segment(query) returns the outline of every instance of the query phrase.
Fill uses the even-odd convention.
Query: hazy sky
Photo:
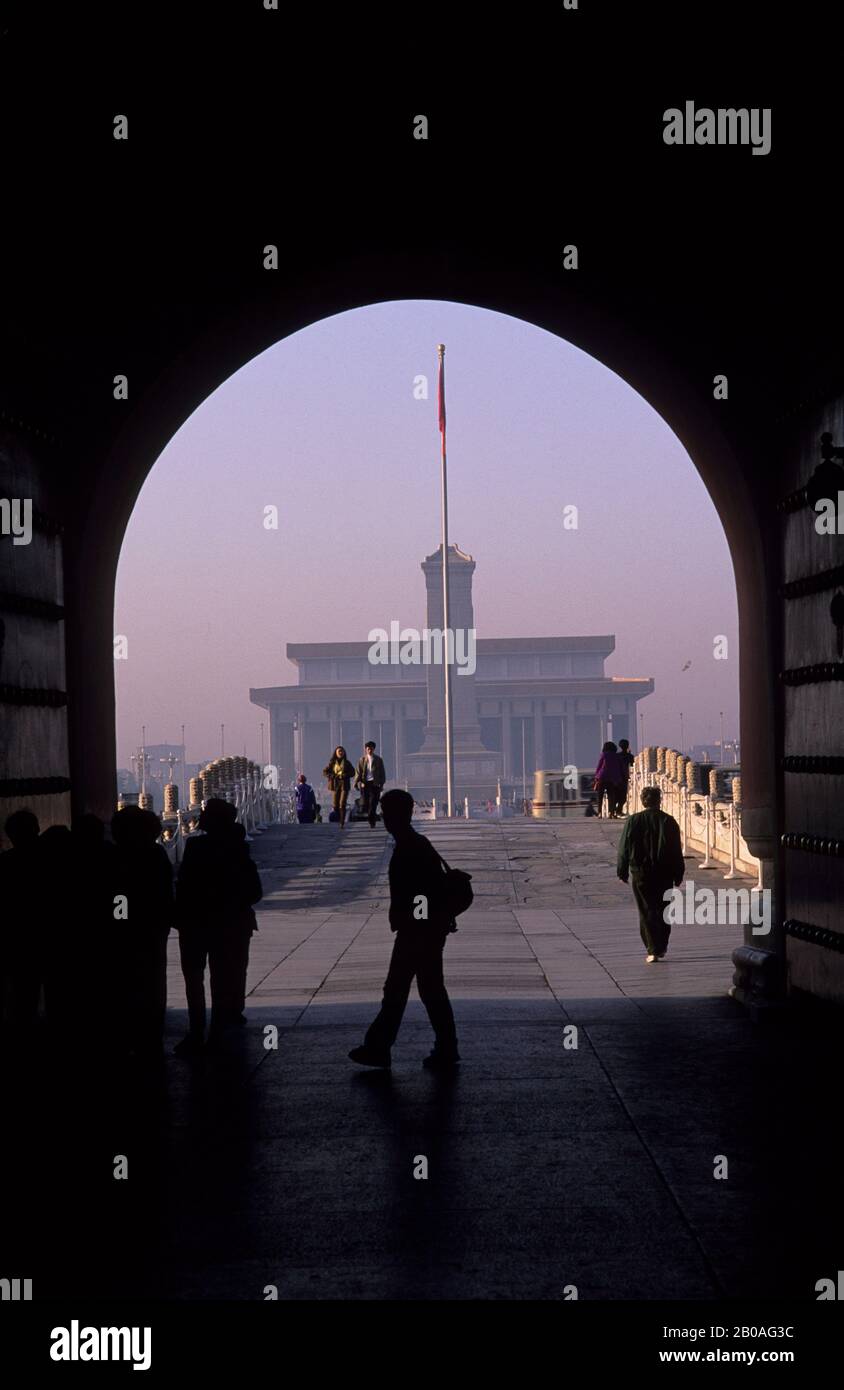
[[[373,627],[424,626],[424,581],[419,562],[440,543],[439,443],[436,400],[437,342],[446,343],[450,540],[475,557],[475,618],[478,637],[616,634],[606,674],[655,677],[655,692],[642,702],[646,742],[677,744],[682,709],[687,743],[717,740],[722,708],[727,739],[737,734],[738,691],[737,613],[732,565],[720,522],[697,471],[666,423],[620,377],[578,349],[533,325],[487,310],[446,302],[403,301],[374,305],[323,320],[267,350],[226,381],[186,422],[155,463],[132,514],[119,563],[114,631],[128,638],[128,660],[116,661],[118,765],[126,767],[145,723],[148,742],[178,741],[185,723],[188,762],[220,753],[220,722],[225,722],[226,751],[258,756],[259,710],[249,702],[249,687],[295,682],[295,669],[284,657],[286,642],[364,640]],[[729,640],[729,660],[713,659],[713,639],[723,633]],[[564,507],[578,506],[578,530],[563,529]],[[414,378],[428,375],[428,400],[414,399]],[[264,508],[278,507],[278,530],[264,528]]]

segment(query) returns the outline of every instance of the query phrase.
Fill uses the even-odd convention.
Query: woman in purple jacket
[[[625,779],[625,767],[614,742],[609,741],[604,744],[595,773],[594,789],[597,793],[596,815],[601,815],[604,795],[608,796],[608,813],[610,818],[617,818],[617,799],[622,790]]]
[[[312,787],[308,784],[304,773],[299,773],[295,790],[297,819],[299,823],[314,823],[316,814],[316,798]]]

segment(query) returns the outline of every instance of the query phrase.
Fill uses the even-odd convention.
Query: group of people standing
[[[595,771],[593,788],[597,795],[596,815],[602,815],[604,797],[606,796],[609,817],[614,819],[620,816],[627,800],[630,772],[634,759],[629,749],[629,741],[621,738],[618,745],[611,741],[605,742]]]
[[[329,762],[322,771],[332,795],[332,810],[330,819],[339,823],[341,829],[345,827],[349,793],[352,782],[362,793],[363,811],[372,829],[376,826],[378,806],[386,780],[386,770],[383,760],[376,752],[376,743],[371,740],[366,742],[363,753],[355,767],[351,762],[343,745],[336,746]],[[297,818],[300,823],[312,823],[320,816],[316,796],[304,773],[300,773],[297,780],[296,793],[296,806]]]
[[[167,940],[172,927],[177,930],[189,1015],[189,1031],[175,1051],[182,1056],[215,1044],[231,1026],[244,1023],[246,979],[250,939],[257,926],[253,907],[262,897],[262,885],[234,806],[218,798],[207,801],[198,823],[202,834],[188,840],[176,875],[160,840],[162,825],[155,813],[132,805],[112,816],[110,842],[101,819],[85,814],[70,827],[56,824],[41,833],[37,816],[26,808],[11,814],[3,827],[12,847],[0,856],[0,895],[4,918],[0,949],[0,1008],[5,1028],[15,1039],[27,1039],[43,998],[47,1028],[65,1046],[93,1044],[95,1030],[118,1054],[152,1060],[162,1056],[167,995]],[[210,971],[212,1018],[206,1041],[205,969]]]

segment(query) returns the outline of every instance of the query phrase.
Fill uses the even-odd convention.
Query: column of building
[[[402,783],[405,779],[405,720],[402,706],[397,701],[395,709],[396,753],[396,783]]]
[[[511,702],[507,700],[502,700],[502,741],[504,777],[509,781],[513,781],[513,758],[511,712]]]
[[[577,765],[575,734],[575,712],[573,699],[567,698],[564,703],[564,710],[565,738],[563,752],[563,765]]]

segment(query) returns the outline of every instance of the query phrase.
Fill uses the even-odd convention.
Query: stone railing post
[[[725,879],[732,879],[738,876],[736,872],[736,852],[737,830],[737,822],[735,806],[731,803],[729,809],[729,833],[730,855],[730,865],[729,870],[724,876]]]
[[[712,809],[711,798],[709,794],[705,793],[703,799],[704,805],[705,827],[705,855],[699,866],[700,868],[707,869],[713,867],[713,862],[711,857],[712,843]]]

